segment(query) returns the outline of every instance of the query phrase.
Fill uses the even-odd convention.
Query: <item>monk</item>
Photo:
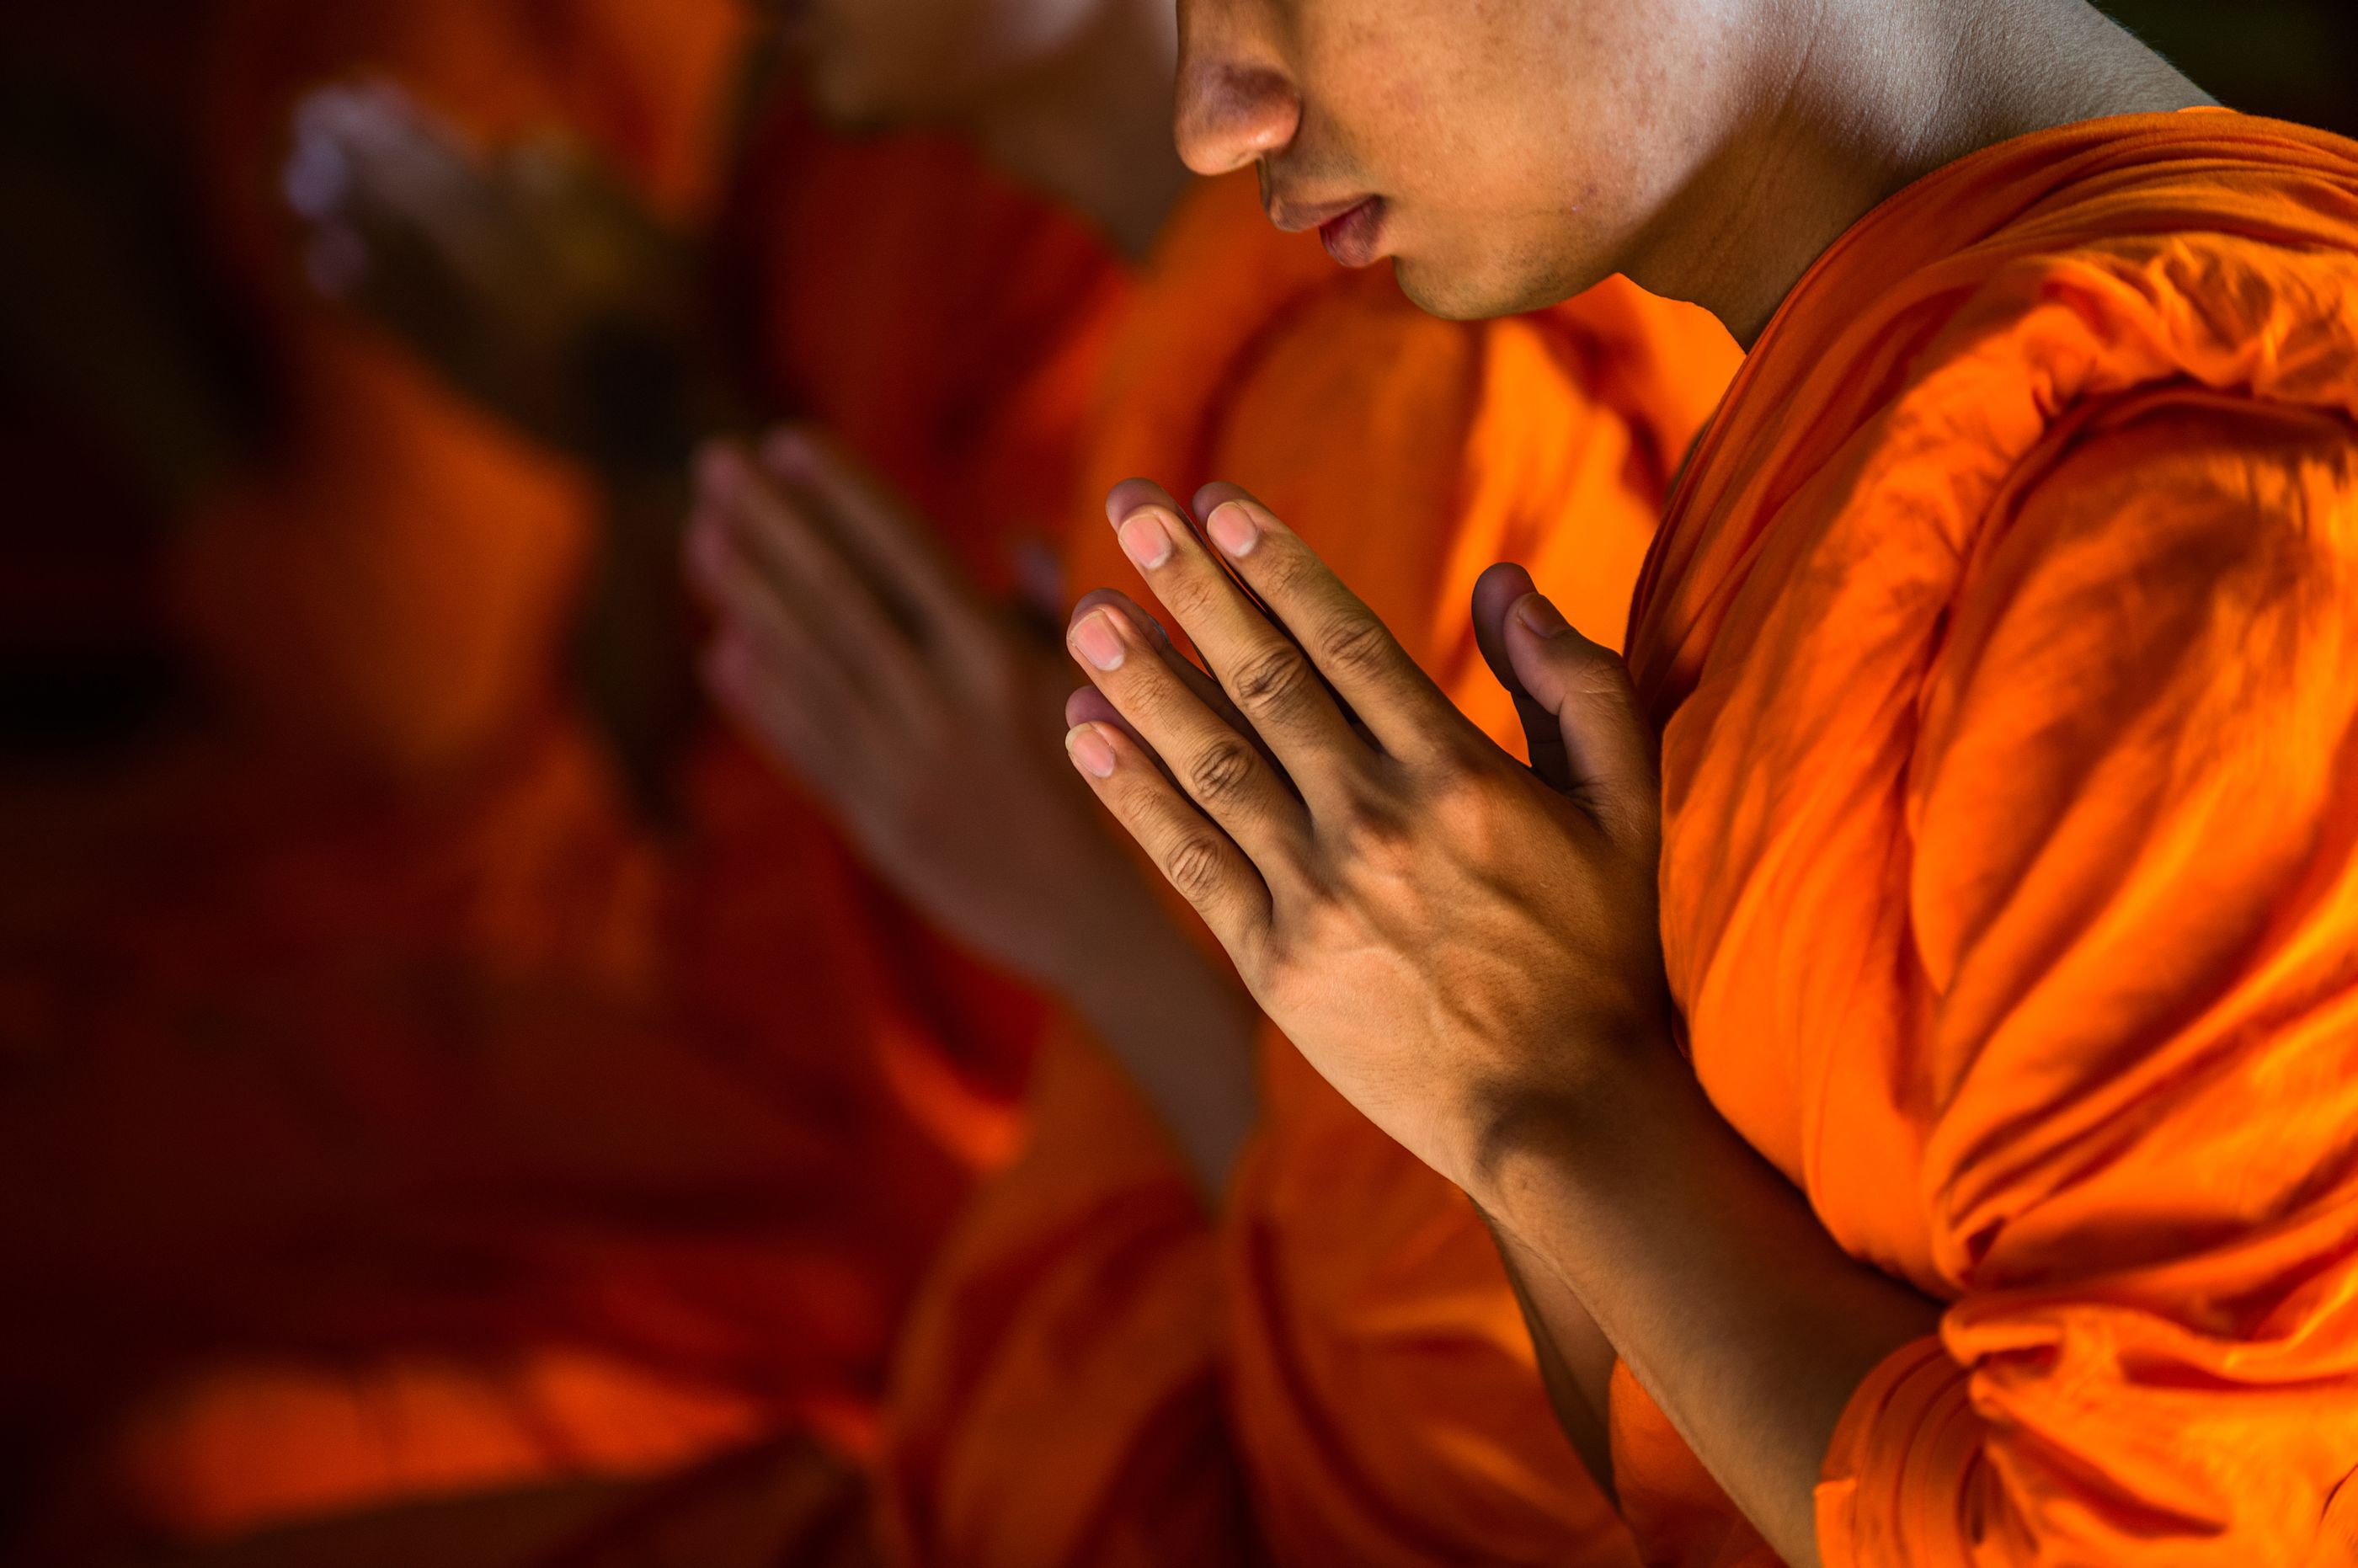
[[[672,815],[623,762],[635,737],[570,650],[588,563],[638,544],[614,520],[662,496],[653,600],[677,596],[671,563],[685,451],[590,454],[568,424],[470,399],[346,304],[316,297],[338,257],[277,203],[289,120],[303,89],[366,66],[406,85],[364,91],[371,135],[412,114],[485,148],[557,124],[571,140],[525,147],[565,198],[583,163],[682,234],[719,225],[747,271],[832,297],[741,304],[766,395],[825,412],[900,482],[936,490],[1028,466],[964,541],[976,558],[1003,557],[1069,488],[1071,430],[1123,283],[1104,243],[938,141],[844,148],[783,102],[755,129],[737,176],[763,187],[723,202],[719,143],[741,21],[730,5],[308,7],[251,0],[218,16],[210,66],[211,211],[262,307],[292,416],[269,458],[189,520],[178,547],[178,603],[211,675],[222,735],[143,784],[144,812],[79,813],[72,845],[11,860],[9,983],[45,1065],[7,1086],[8,1237],[28,1283],[12,1294],[6,1385],[64,1407],[44,1457],[76,1452],[101,1523],[198,1538],[494,1487],[658,1475],[784,1432],[815,1433],[838,1455],[871,1443],[884,1356],[913,1281],[977,1173],[1002,1159],[1038,1007],[923,934],[770,770],[708,725],[653,756]],[[953,234],[1022,290],[943,278],[932,260]],[[86,1560],[92,1539],[67,1523],[59,1555]],[[354,128],[311,113],[303,141]]]
[[[925,1289],[902,1348],[877,1479],[883,1541],[905,1561],[1018,1564],[1257,1561],[1628,1563],[1628,1545],[1552,1423],[1509,1283],[1474,1210],[1331,1092],[1246,1007],[1231,976],[1149,892],[1150,875],[1111,845],[1055,749],[1064,681],[932,544],[942,530],[822,437],[794,431],[707,457],[690,569],[720,618],[707,672],[719,700],[832,806],[879,871],[950,930],[1064,1000],[1070,1019],[1042,1064],[1022,1156],[981,1195]],[[1715,324],[1616,284],[1544,318],[1465,327],[1423,317],[1385,278],[1343,272],[1307,238],[1270,235],[1249,183],[1228,179],[1195,192],[1160,227],[1098,405],[1085,496],[1144,463],[1251,471],[1381,579],[1385,604],[1433,630],[1419,656],[1474,701],[1490,683],[1454,608],[1498,553],[1560,562],[1593,585],[1578,611],[1612,636],[1677,457],[1729,372],[1733,350]],[[1112,218],[1084,164],[1060,167],[1040,149],[1091,146],[1102,100],[1141,102],[1149,67],[1108,46],[1144,11],[1110,3],[1021,74],[1023,140],[1000,128],[1008,101],[954,73],[927,80],[986,105],[973,134],[1017,172]],[[861,85],[885,76],[874,41],[931,11],[936,28],[1027,37],[1038,6],[820,5],[814,25],[820,80]],[[1067,576],[1101,581],[1108,543],[1091,529]],[[851,99],[861,113],[914,112],[907,86]],[[1365,454],[1348,477],[1317,460],[1337,449]],[[1492,690],[1489,715],[1503,735],[1513,710]]]
[[[1483,1207],[1518,1278],[1566,1427],[1610,1426],[1610,1477],[1648,1557],[1672,1563],[2330,1563],[2358,1554],[2358,1087],[2351,952],[2358,895],[2348,762],[2358,741],[2351,521],[2358,500],[2358,146],[2233,114],[2077,0],[1634,6],[1550,0],[1473,11],[1410,0],[1185,0],[1179,135],[1204,173],[1258,164],[1271,210],[1448,316],[1480,317],[1552,300],[1612,271],[1709,307],[1752,351],[1674,496],[1634,600],[1626,665],[1507,565],[1473,592],[1474,633],[1525,718],[1529,765],[1492,743],[1417,664],[1419,625],[1394,636],[1274,505],[1234,487],[1116,492],[1120,543],[1218,680],[1175,669],[1134,621],[1088,607],[1070,640],[1094,690],[1074,707],[1076,767],[1204,917],[1273,1020],[1350,1101]]]

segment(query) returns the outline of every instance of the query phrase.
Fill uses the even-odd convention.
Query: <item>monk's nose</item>
[[[1300,131],[1302,99],[1273,47],[1265,27],[1256,25],[1252,0],[1184,0],[1181,11],[1181,51],[1176,99],[1175,129],[1178,150],[1186,166],[1199,174],[1216,177],[1282,151]]]

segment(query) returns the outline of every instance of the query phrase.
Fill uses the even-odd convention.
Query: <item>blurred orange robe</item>
[[[1827,1565],[2329,1564],[2358,1553],[2358,147],[2323,134],[2215,111],[2077,124],[1993,147],[1931,176],[1866,218],[1820,260],[1770,325],[1696,455],[1640,588],[1629,642],[1639,686],[1664,733],[1666,956],[1701,1082],[1732,1124],[1797,1185],[1846,1250],[1949,1304],[1939,1336],[1900,1351],[1855,1391],[1824,1464],[1817,1535]],[[1656,1563],[1772,1562],[1625,1369],[1615,1382],[1617,1472],[1625,1509]]]
[[[1520,1317],[1490,1238],[1470,1203],[1359,1118],[1280,1037],[1262,1040],[1263,1123],[1215,1222],[1155,1119],[1097,1044],[1067,1033],[1043,1064],[1024,1153],[981,1196],[920,1302],[901,1356],[882,1475],[887,1531],[900,1562],[997,1568],[1217,1562],[1628,1563],[1629,1543],[1553,1422]],[[1271,232],[1248,179],[1201,189],[1167,231],[1117,351],[1069,573],[1072,587],[1138,586],[1096,503],[1114,481],[1145,472],[1186,492],[1216,475],[1247,483],[1336,566],[1455,697],[1502,738],[1520,731],[1471,640],[1472,582],[1494,560],[1524,560],[1592,634],[1618,629],[1671,471],[1736,365],[1736,350],[1714,322],[1616,283],[1549,315],[1477,325],[1444,323],[1413,308],[1385,274],[1342,274],[1313,242]]]
[[[91,1404],[137,1401],[116,1443],[130,1489],[161,1523],[200,1533],[457,1489],[666,1467],[802,1421],[854,1448],[865,1441],[901,1305],[976,1175],[1004,1154],[1038,1010],[925,935],[767,765],[715,734],[685,764],[688,829],[675,842],[642,831],[560,681],[565,625],[600,520],[590,479],[463,405],[391,341],[306,295],[275,193],[288,107],[308,84],[364,70],[387,74],[485,140],[557,124],[605,153],[676,222],[705,224],[719,205],[724,92],[742,36],[735,5],[613,0],[428,0],[358,8],[245,0],[221,20],[207,144],[216,212],[270,319],[290,422],[270,460],[187,528],[179,601],[231,715],[233,740],[158,785],[159,811],[92,824],[108,871],[65,855],[4,902],[20,944],[0,989],[28,1039],[5,1103],[6,1229],[29,1283],[10,1299],[8,1382]],[[958,551],[979,568],[1058,520],[1077,426],[1124,279],[1103,243],[941,143],[832,146],[785,111],[757,134],[735,199],[760,370],[913,491],[957,497]],[[975,270],[938,265],[954,234]]]

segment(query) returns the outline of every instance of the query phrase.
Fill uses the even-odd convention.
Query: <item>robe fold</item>
[[[1828,1566],[2348,1563],[2358,1426],[2358,146],[2319,132],[2213,111],[2090,122],[1994,146],[1931,175],[1867,216],[1812,268],[1749,357],[1675,497],[1635,601],[1628,647],[1641,696],[1663,733],[1665,955],[1698,1076],[1718,1109],[1799,1188],[1844,1249],[1948,1304],[1938,1337],[1898,1351],[1855,1393],[1826,1457],[1816,1522]],[[1655,1563],[1772,1562],[1624,1368],[1613,1401],[1617,1476],[1639,1541]]]
[[[917,1563],[1089,1562],[1070,1545],[1116,1505],[1102,1475],[1140,1476],[1122,1455],[1153,1456],[1146,1517],[1216,1522],[1227,1538],[1156,1530],[1122,1562],[1627,1563],[1630,1547],[1552,1420],[1501,1263],[1472,1206],[1364,1121],[1273,1034],[1260,1042],[1264,1119],[1217,1220],[1205,1216],[1177,1156],[1124,1078],[1101,1064],[1032,1109],[1021,1194],[987,1189],[913,1323],[885,1444],[888,1512]],[[1479,325],[1443,323],[1414,309],[1387,276],[1339,274],[1315,244],[1271,232],[1246,180],[1199,190],[1169,225],[1114,355],[1068,577],[1075,590],[1107,583],[1142,593],[1095,503],[1119,479],[1146,473],[1184,493],[1215,476],[1242,481],[1302,531],[1493,732],[1520,744],[1510,706],[1481,665],[1466,613],[1474,578],[1496,559],[1522,559],[1593,634],[1618,628],[1671,470],[1735,366],[1735,349],[1713,322],[1617,283],[1548,315]],[[1151,1304],[1137,1295],[1138,1280],[1201,1293],[1185,1305]],[[1056,1232],[1027,1195],[1055,1190],[1058,1211],[1090,1220]],[[1016,1299],[1044,1303],[1028,1314],[972,1305]],[[1106,1128],[1124,1129],[1119,1162],[1107,1163]],[[1065,1051],[1102,1051],[1076,1033]]]
[[[731,738],[704,736],[682,762],[685,828],[658,836],[638,822],[563,680],[563,634],[603,517],[590,477],[463,403],[385,335],[306,295],[276,193],[290,104],[312,83],[377,72],[486,141],[557,126],[606,155],[655,208],[683,225],[716,222],[745,277],[774,280],[741,308],[768,385],[856,427],[849,438],[897,483],[963,496],[957,548],[979,565],[1058,522],[1079,414],[1124,277],[1102,242],[942,144],[833,143],[781,106],[724,192],[721,109],[744,17],[730,0],[447,0],[357,7],[241,0],[217,18],[203,143],[222,240],[260,303],[289,400],[281,440],[183,530],[178,602],[224,716],[216,736],[103,801],[86,792],[0,837],[0,993],[12,1070],[0,1088],[0,1227],[28,1282],[9,1295],[0,1382],[11,1405],[42,1408],[103,1526],[208,1537],[471,1490],[658,1473],[795,1426],[855,1453],[868,1443],[902,1306],[975,1180],[1007,1154],[1041,1009],[941,941],[870,878],[812,804]]]

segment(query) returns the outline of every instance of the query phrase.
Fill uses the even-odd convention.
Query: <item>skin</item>
[[[719,707],[831,811],[876,871],[946,931],[1064,1001],[1093,1029],[1162,1119],[1208,1203],[1217,1204],[1259,1115],[1252,1064],[1257,1015],[1234,977],[1172,919],[1143,872],[1057,758],[1058,713],[1069,684],[1052,643],[977,594],[932,546],[936,531],[819,435],[789,429],[751,449],[716,442],[701,456],[687,548],[689,579],[717,623],[703,665],[706,687]],[[1184,186],[1167,125],[1176,43],[1167,3],[1135,0],[818,0],[789,19],[791,44],[820,107],[843,127],[936,124],[967,134],[1015,176],[1069,202],[1141,254]]]
[[[1937,1327],[1939,1306],[1841,1251],[1798,1194],[1712,1109],[1676,1046],[1655,905],[1660,806],[1653,742],[1618,659],[1569,629],[1518,568],[1493,568],[1473,604],[1477,638],[1524,718],[1530,766],[1482,738],[1284,524],[1234,486],[1211,486],[1188,507],[1135,481],[1109,507],[1125,551],[1206,658],[1219,692],[1148,655],[1152,634],[1085,601],[1068,642],[1093,688],[1067,707],[1074,766],[1206,919],[1274,1022],[1363,1113],[1475,1198],[1500,1242],[1567,1433],[1610,1486],[1603,1439],[1608,1372],[1622,1359],[1775,1551],[1794,1565],[1817,1563],[1812,1494],[1833,1429],[1860,1380],[1894,1350]],[[2075,120],[2208,103],[2197,88],[2077,0],[1183,0],[1178,140],[1189,165],[1206,175],[1258,163],[1272,220],[1299,228],[1378,199],[1350,260],[1390,259],[1406,291],[1434,313],[1468,318],[1540,308],[1622,271],[1655,292],[1704,304],[1748,344],[1817,254],[1877,202],[1921,175],[1989,144]],[[1224,576],[1215,551],[1269,609],[1266,616]]]
[[[1436,315],[1493,317],[1557,303],[1620,271],[1655,293],[1704,304],[1747,345],[1811,261],[1874,204],[1931,169],[2007,137],[2099,114],[2168,110],[2210,102],[2199,89],[2081,0],[1184,0],[1177,135],[1183,157],[1201,174],[1259,164],[1273,220],[1288,224],[1371,196],[1384,203],[1381,244],[1410,297]]]

